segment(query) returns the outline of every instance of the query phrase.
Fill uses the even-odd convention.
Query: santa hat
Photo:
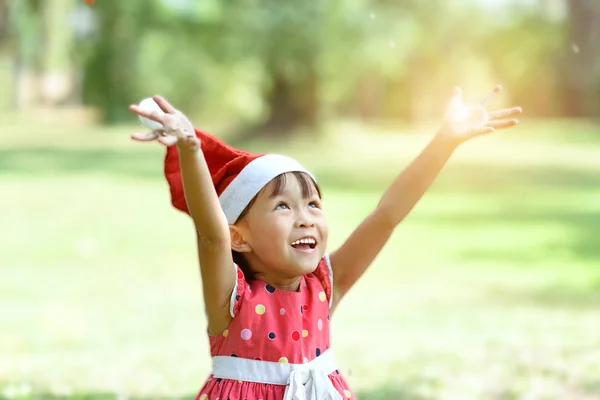
[[[250,202],[262,188],[278,175],[289,172],[305,172],[316,182],[315,177],[295,160],[286,156],[275,154],[254,154],[233,148],[213,136],[196,129],[196,136],[201,140],[201,147],[217,194],[222,208],[229,224],[233,224]],[[164,172],[170,188],[171,200],[174,207],[188,214],[189,212],[184,195],[178,155],[176,146],[169,146],[165,157]]]

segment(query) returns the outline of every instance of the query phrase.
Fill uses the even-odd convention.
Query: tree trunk
[[[135,92],[135,63],[139,33],[139,27],[136,22],[139,17],[134,7],[138,7],[143,2],[128,2],[113,1],[104,3],[98,2],[95,6],[99,13],[99,29],[100,39],[95,51],[88,61],[85,68],[84,97],[86,103],[99,107],[103,112],[103,120],[108,123],[116,123],[131,118],[127,106],[138,99],[131,98]]]
[[[317,130],[320,124],[321,112],[319,92],[320,88],[320,77],[319,68],[322,25],[323,2],[299,2],[270,0],[269,5],[273,10],[273,18],[267,25],[265,38],[267,44],[262,50],[263,61],[268,71],[271,85],[264,98],[270,111],[266,121],[243,133],[240,138],[261,137],[283,138],[291,135],[299,128],[306,128],[310,130]]]
[[[257,131],[258,136],[272,136],[289,135],[295,128],[302,127],[315,128],[318,124],[318,108],[317,77],[313,74],[308,75],[301,81],[293,82],[284,74],[279,71],[273,71],[273,85],[271,90],[267,97],[270,113],[269,117],[260,128],[261,134]]]
[[[600,2],[587,0],[569,0],[568,4],[569,10],[569,24],[572,54],[569,61],[565,92],[565,109],[568,116],[581,117],[596,116],[600,105],[600,79],[596,66],[600,60]]]
[[[73,29],[65,22],[65,17],[72,7],[71,1],[63,0],[45,0],[43,7],[43,29],[45,41],[42,63],[43,67],[40,75],[40,92],[41,102],[50,105],[64,104],[73,100],[75,95],[75,78],[72,52],[74,37]]]
[[[42,25],[41,12],[42,8],[40,0],[22,0],[9,2],[8,6],[10,24],[10,34],[14,37],[15,55],[14,59],[13,104],[16,109],[24,109],[38,105],[40,94],[39,75],[42,68],[42,37],[41,33]]]
[[[306,58],[301,75],[292,77],[286,72],[276,58],[266,62],[270,69],[271,83],[271,89],[266,93],[265,98],[269,112],[267,119],[262,123],[236,134],[235,142],[240,143],[252,138],[282,138],[289,137],[299,128],[306,128],[312,130],[318,129],[320,121],[319,80],[316,65],[317,59],[314,55]]]

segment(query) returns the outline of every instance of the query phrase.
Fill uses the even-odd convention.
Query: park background
[[[466,101],[478,101],[497,83],[505,89],[490,107],[521,106],[524,110],[519,127],[473,140],[458,149],[430,191],[398,229],[372,267],[341,303],[333,319],[333,344],[342,371],[359,399],[463,400],[476,399],[600,399],[600,125],[600,3],[596,0],[304,0],[95,0],[0,0],[0,399],[192,399],[211,369],[191,220],[171,207],[162,171],[163,148],[155,143],[132,143],[128,136],[143,128],[126,107],[152,94],[161,94],[192,118],[195,125],[247,150],[290,154],[314,171],[321,184],[330,227],[330,249],[334,249],[374,207],[386,186],[419,152],[435,132],[455,84],[464,88]]]

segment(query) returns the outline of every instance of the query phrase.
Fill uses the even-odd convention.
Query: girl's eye
[[[281,203],[279,204],[274,208],[277,209],[289,209],[289,206],[285,203]]]
[[[309,203],[309,207],[312,208],[319,208],[319,204],[316,202],[313,201]]]

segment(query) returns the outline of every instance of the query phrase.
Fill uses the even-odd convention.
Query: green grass
[[[476,140],[459,149],[430,192],[397,231],[374,265],[342,302],[333,320],[333,341],[338,361],[360,399],[596,399],[600,397],[600,198],[600,130],[592,125],[563,122],[523,124],[518,130]],[[208,373],[210,365],[191,221],[170,208],[167,190],[161,174],[162,149],[156,145],[131,143],[126,139],[130,128],[65,130],[54,127],[20,129],[3,126],[0,130],[0,176],[2,223],[0,241],[0,398],[41,399],[161,399],[192,398]],[[389,181],[420,151],[428,136],[389,135],[346,126],[334,129],[325,141],[300,140],[286,145],[251,143],[248,148],[291,153],[316,172],[324,192],[331,234],[330,249],[334,249],[375,205]],[[572,140],[566,137],[563,127],[568,127]]]

